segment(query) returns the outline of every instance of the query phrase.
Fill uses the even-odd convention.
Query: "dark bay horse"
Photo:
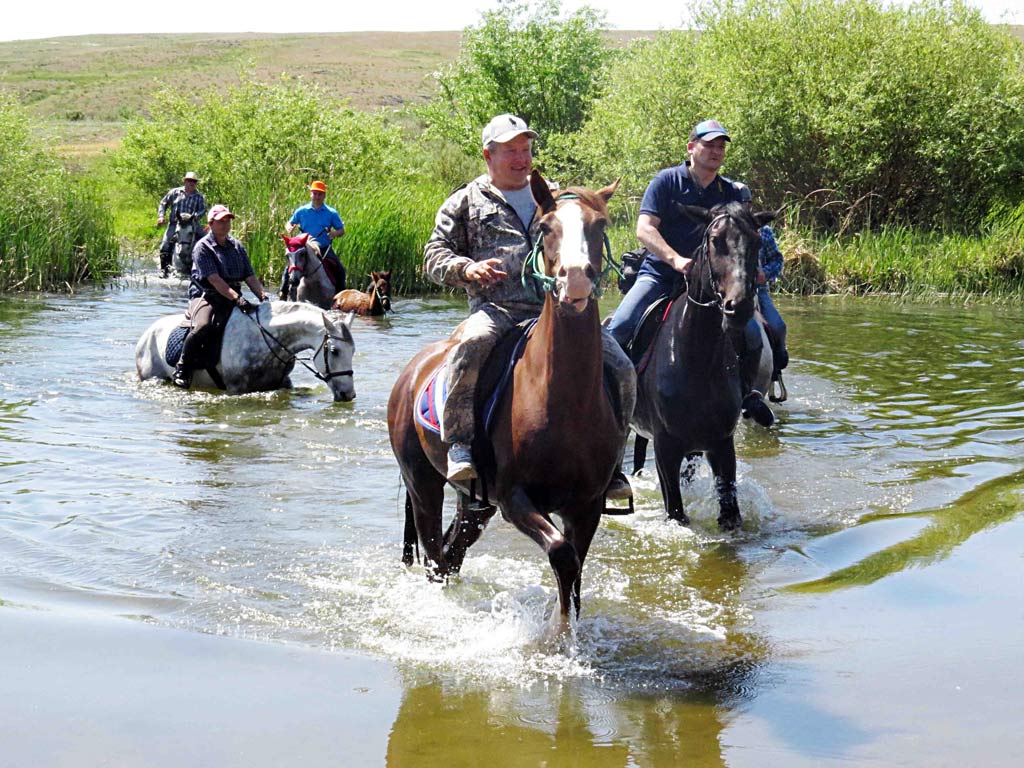
[[[367,316],[382,316],[391,311],[391,270],[371,271],[370,276],[371,281],[366,292],[350,289],[346,289],[335,294],[331,309]]]
[[[737,529],[742,521],[736,497],[736,461],[733,435],[741,410],[742,396],[737,353],[745,326],[753,313],[761,227],[775,216],[772,212],[751,213],[744,204],[731,203],[710,209],[694,206],[680,206],[690,217],[707,224],[702,244],[695,254],[687,292],[674,301],[638,369],[638,395],[632,423],[638,434],[654,442],[656,466],[665,507],[669,518],[688,525],[680,490],[680,468],[685,457],[704,451],[715,477],[720,513],[717,521],[723,530]]]
[[[622,413],[632,412],[632,391],[617,412],[604,388],[602,338],[595,292],[601,273],[608,202],[618,182],[598,191],[574,187],[554,198],[545,181],[534,171],[531,186],[541,223],[543,255],[537,254],[539,278],[548,290],[540,317],[528,335],[522,357],[513,370],[512,381],[498,401],[488,437],[493,460],[479,463],[480,477],[505,518],[544,549],[556,577],[559,602],[558,625],[563,629],[569,625],[571,605],[579,613],[581,571],[604,508],[604,496],[629,430]],[[442,509],[446,471],[446,446],[414,417],[414,400],[457,341],[458,330],[449,338],[422,349],[399,375],[388,404],[389,436],[407,488],[404,562],[412,564],[412,550],[418,535],[429,577],[442,579],[459,571],[467,548],[478,539],[495,508],[469,505],[465,487],[460,490],[457,514],[445,533],[442,528]],[[561,516],[562,531],[552,522],[551,513]]]

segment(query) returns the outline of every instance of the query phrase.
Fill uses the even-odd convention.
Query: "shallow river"
[[[742,423],[738,429],[739,493],[745,524],[738,536],[719,535],[709,470],[702,467],[683,497],[695,522],[688,530],[665,522],[651,462],[638,483],[638,512],[602,522],[583,575],[583,611],[571,649],[549,647],[546,622],[555,600],[550,570],[537,547],[497,516],[468,557],[461,579],[443,588],[401,566],[402,490],[387,440],[385,406],[396,372],[421,346],[446,334],[466,313],[463,300],[397,299],[392,318],[354,321],[357,400],[333,405],[326,387],[299,369],[293,390],[237,398],[136,381],[133,344],[151,320],[182,307],[182,284],[137,277],[72,296],[0,297],[0,604],[110,615],[159,626],[349,653],[389,665],[403,693],[380,727],[388,742],[376,765],[1011,766],[1023,755],[1024,527],[1024,328],[1021,309],[906,306],[854,299],[781,300],[791,338],[790,395],[770,432]],[[428,734],[439,728],[459,733],[432,752]]]

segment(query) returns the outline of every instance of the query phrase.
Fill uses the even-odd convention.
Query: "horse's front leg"
[[[484,506],[472,503],[468,495],[459,491],[457,502],[457,513],[444,535],[443,554],[449,573],[456,574],[460,571],[467,551],[481,536],[488,522],[495,513],[497,508],[493,506]]]
[[[566,508],[562,513],[564,537],[572,544],[578,558],[580,571],[573,586],[572,596],[577,618],[580,612],[581,602],[581,578],[583,566],[593,539],[600,522],[603,509],[603,502],[600,497],[595,500],[577,509]]]
[[[568,629],[570,607],[572,603],[572,592],[577,583],[581,568],[580,560],[572,543],[567,541],[548,516],[538,510],[522,488],[517,487],[508,494],[501,506],[504,515],[513,525],[543,548],[555,575],[559,599],[560,625],[562,629]]]
[[[666,435],[654,439],[656,466],[663,498],[664,505],[669,518],[683,525],[689,525],[690,520],[684,509],[680,487],[680,469],[685,452],[676,439]]]
[[[738,529],[741,525],[742,521],[738,503],[736,487],[736,463],[734,442],[731,436],[721,441],[713,450],[708,450],[706,454],[714,476],[720,511],[718,518],[719,528],[725,531]]]

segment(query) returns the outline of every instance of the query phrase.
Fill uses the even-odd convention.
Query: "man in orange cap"
[[[291,234],[298,228],[307,233],[317,242],[327,272],[335,284],[337,292],[345,289],[346,271],[333,249],[332,240],[343,235],[345,231],[344,224],[337,210],[325,204],[326,186],[323,181],[317,180],[309,184],[310,202],[296,209],[285,228],[287,233]],[[287,300],[288,278],[287,263],[283,272],[281,288],[279,295],[282,300]]]

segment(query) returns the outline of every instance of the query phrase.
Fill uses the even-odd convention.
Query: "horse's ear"
[[[622,178],[620,177],[616,179],[609,185],[597,191],[597,193],[606,203],[613,195],[617,189]]]
[[[765,211],[754,213],[753,217],[757,223],[758,228],[762,227],[769,223],[777,218],[781,211]]]
[[[555,210],[556,205],[550,189],[547,182],[539,172],[535,170],[531,173],[530,182],[531,190],[533,197],[543,214],[548,214]]]
[[[711,222],[713,218],[710,210],[701,206],[685,205],[677,202],[676,206],[683,214],[696,221],[707,223]]]

